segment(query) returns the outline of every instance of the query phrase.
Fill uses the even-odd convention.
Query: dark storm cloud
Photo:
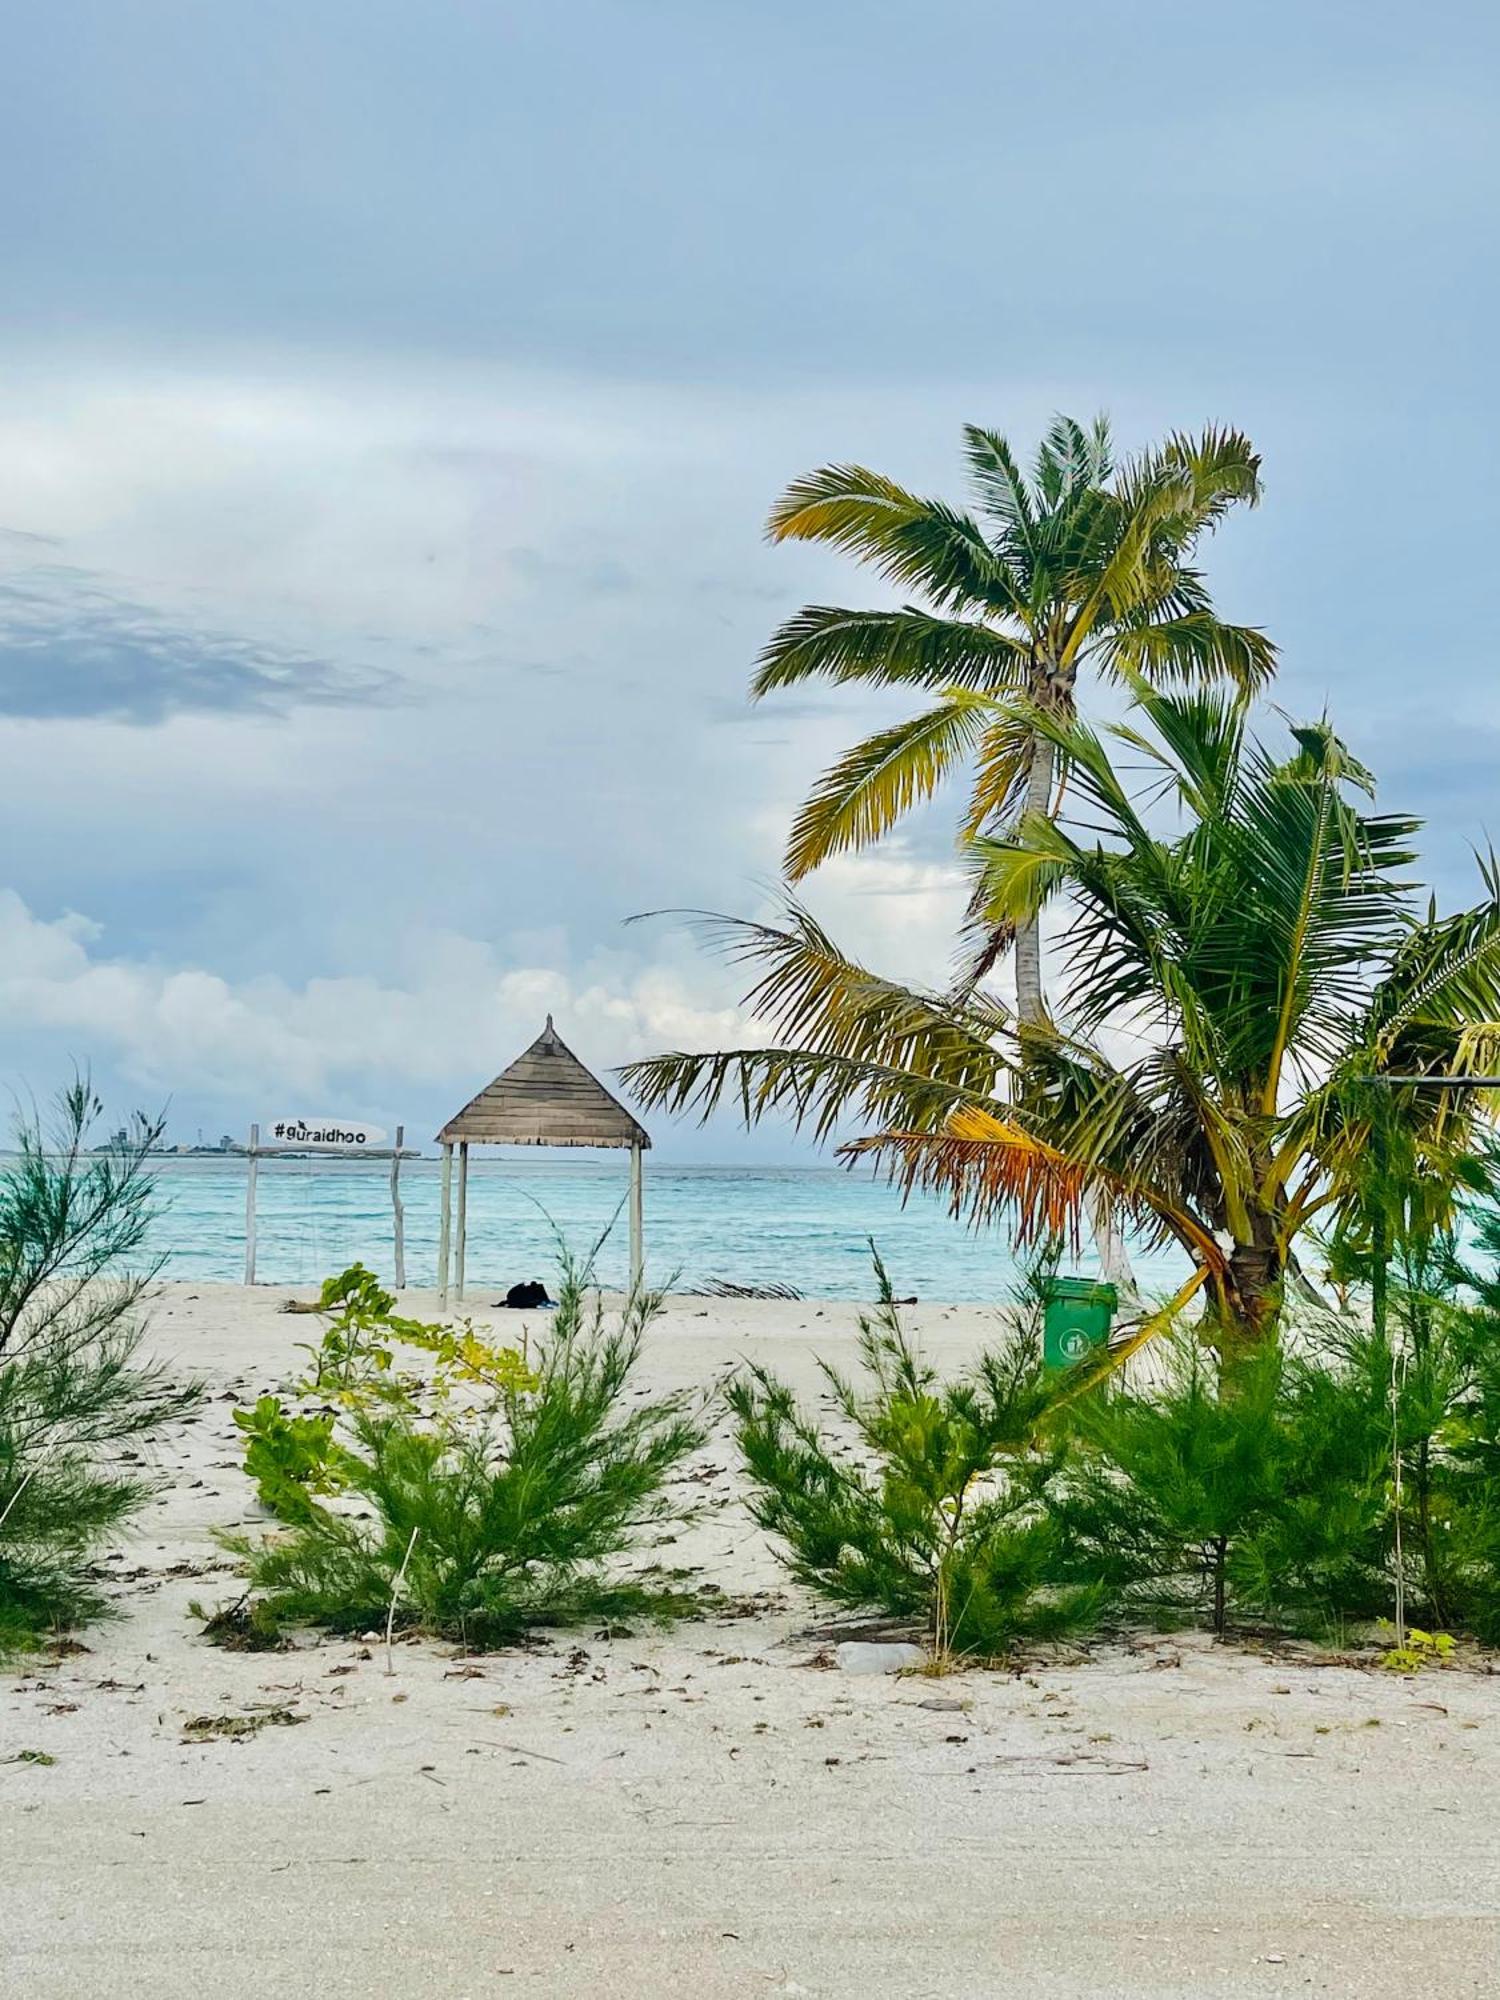
[[[86,570],[51,563],[0,581],[0,714],[16,718],[112,720],[148,727],[187,712],[279,716],[308,705],[367,705],[391,702],[399,684],[394,674],[266,644],[163,615],[112,591],[103,579]]]

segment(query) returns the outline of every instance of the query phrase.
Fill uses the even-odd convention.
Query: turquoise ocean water
[[[655,1165],[648,1154],[645,1184],[647,1279],[692,1290],[715,1280],[747,1284],[787,1283],[809,1297],[866,1298],[871,1290],[868,1238],[874,1235],[899,1293],[947,1301],[999,1301],[1010,1296],[1017,1270],[1003,1231],[970,1232],[933,1199],[916,1197],[906,1204],[884,1183],[831,1167],[764,1168]],[[539,1155],[486,1155],[471,1163],[467,1260],[471,1298],[533,1276],[548,1280],[557,1268],[550,1216],[576,1250],[585,1250],[614,1223],[596,1267],[602,1282],[614,1286],[624,1279],[628,1252],[625,1156]],[[388,1164],[328,1158],[260,1162],[257,1201],[257,1281],[307,1286],[359,1259],[390,1280],[393,1254]],[[153,1164],[161,1212],[152,1238],[169,1278],[243,1281],[246,1162],[229,1157],[167,1158]],[[408,1285],[435,1283],[440,1171],[434,1159],[402,1164]],[[1170,1257],[1144,1259],[1141,1276],[1165,1284],[1176,1267]],[[1078,1263],[1085,1274],[1097,1268],[1087,1254]]]

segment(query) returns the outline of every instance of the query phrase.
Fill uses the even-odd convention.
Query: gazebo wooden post
[[[448,1298],[451,1202],[452,1144],[445,1142],[442,1146],[439,1240],[438,1253],[438,1288],[440,1309],[446,1309]]]
[[[644,1270],[643,1231],[643,1149],[637,1142],[630,1147],[630,1186],[629,1205],[630,1227],[630,1283],[632,1292],[639,1292],[643,1284]]]
[[[404,1141],[404,1124],[398,1124],[395,1133],[395,1143],[391,1161],[390,1188],[393,1216],[394,1267],[396,1290],[403,1290],[406,1284],[405,1261],[404,1210],[399,1189],[399,1173]]]
[[[455,1270],[456,1283],[455,1287],[456,1301],[462,1304],[465,1293],[467,1189],[469,1157],[469,1141],[463,1140],[459,1145],[457,1216]]]
[[[257,1175],[259,1148],[259,1123],[250,1125],[247,1158],[245,1253],[245,1286],[255,1285],[257,1220],[256,1213]]]

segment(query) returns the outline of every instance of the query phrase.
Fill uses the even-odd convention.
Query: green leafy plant
[[[138,1358],[145,1330],[142,1308],[156,1266],[127,1267],[140,1256],[153,1214],[148,1158],[161,1128],[141,1120],[100,1152],[87,1145],[101,1106],[85,1081],[63,1091],[51,1126],[23,1119],[16,1134],[17,1157],[0,1172],[0,1654],[27,1650],[57,1631],[101,1615],[109,1607],[86,1575],[91,1554],[132,1519],[156,1490],[149,1472],[119,1473],[100,1462],[118,1446],[146,1449],[190,1413],[202,1396],[200,1385]]]
[[[346,1273],[341,1305],[357,1299],[361,1328],[338,1327],[339,1399],[329,1453],[312,1440],[313,1478],[337,1479],[331,1505],[316,1497],[311,1479],[300,1480],[282,1532],[260,1541],[225,1538],[247,1560],[259,1631],[302,1621],[345,1631],[395,1625],[487,1646],[508,1641],[533,1624],[683,1609],[683,1597],[610,1569],[630,1550],[639,1529],[671,1512],[666,1483],[705,1436],[688,1394],[633,1399],[632,1381],[645,1329],[660,1308],[656,1295],[638,1294],[610,1319],[585,1270],[566,1262],[551,1327],[529,1358],[487,1345],[468,1328],[420,1328],[395,1322],[361,1278]],[[386,1333],[432,1354],[435,1379],[423,1382],[365,1357],[365,1343],[386,1347]],[[251,1450],[273,1432],[271,1422],[254,1430]]]
[[[519,1350],[482,1341],[468,1320],[456,1326],[423,1323],[396,1313],[396,1299],[363,1264],[356,1264],[324,1282],[317,1307],[329,1320],[318,1344],[299,1344],[310,1359],[310,1372],[292,1388],[300,1398],[333,1398],[333,1405],[309,1412],[290,1411],[281,1396],[263,1395],[251,1409],[236,1409],[233,1421],[246,1434],[245,1471],[255,1480],[259,1501],[282,1520],[308,1521],[312,1496],[329,1496],[346,1490],[355,1467],[337,1435],[338,1409],[385,1407],[393,1416],[411,1415],[420,1404],[442,1405],[464,1391],[533,1388],[536,1379]],[[431,1357],[426,1377],[397,1366],[401,1351]]]
[[[1382,1654],[1380,1664],[1389,1671],[1412,1675],[1426,1667],[1445,1663],[1453,1652],[1456,1643],[1452,1635],[1445,1633],[1431,1633],[1412,1626],[1406,1633],[1404,1643],[1398,1643]]]
[[[310,1496],[336,1494],[346,1483],[343,1454],[335,1439],[335,1417],[331,1412],[309,1415],[289,1413],[279,1397],[264,1395],[250,1410],[235,1409],[232,1419],[246,1436],[244,1470],[255,1481],[259,1502],[283,1520],[307,1517]]]
[[[396,1297],[383,1288],[375,1274],[358,1262],[324,1282],[316,1308],[329,1322],[318,1345],[300,1344],[312,1362],[311,1374],[295,1387],[301,1395],[334,1395],[348,1402],[369,1401],[390,1389],[398,1399],[409,1395],[415,1377],[399,1375],[396,1366],[400,1348],[432,1357],[432,1389],[440,1397],[450,1396],[457,1388],[522,1388],[531,1384],[532,1376],[523,1351],[483,1341],[468,1319],[457,1323],[426,1323],[398,1314]]]
[[[822,1370],[860,1454],[851,1459],[766,1368],[750,1368],[728,1387],[756,1522],[781,1545],[782,1560],[793,1575],[832,1602],[920,1623],[937,1660],[998,1658],[1023,1641],[1055,1637],[1089,1624],[1101,1595],[1091,1584],[1052,1587],[1057,1535],[1045,1498],[1057,1457],[1041,1443],[1041,1426],[1059,1391],[1043,1379],[1034,1328],[1005,1349],[982,1354],[970,1375],[943,1383],[905,1334],[887,1273],[876,1256],[877,1306],[860,1321],[859,1349],[867,1384],[858,1389],[825,1363]]]

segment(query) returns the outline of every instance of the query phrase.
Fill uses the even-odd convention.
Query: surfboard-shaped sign
[[[363,1120],[338,1117],[288,1117],[262,1122],[260,1129],[262,1146],[335,1151],[362,1149],[382,1145],[387,1135],[382,1128]]]

